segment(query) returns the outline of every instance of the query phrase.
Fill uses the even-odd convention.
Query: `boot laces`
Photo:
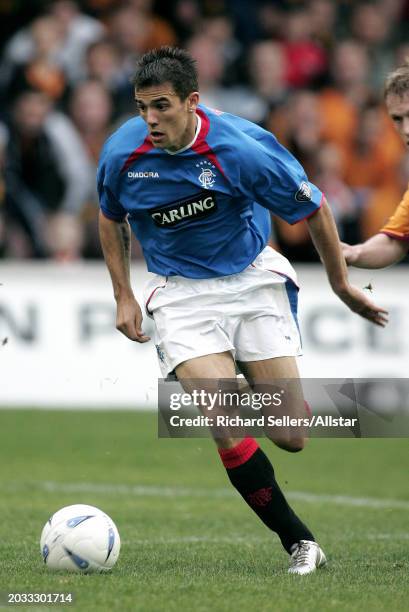
[[[291,566],[306,564],[309,562],[309,557],[311,549],[309,543],[303,541],[298,544],[296,549],[292,556]]]

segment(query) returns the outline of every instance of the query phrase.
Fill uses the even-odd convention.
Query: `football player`
[[[409,252],[409,187],[396,210],[384,226],[373,236],[364,243],[355,245],[342,244],[343,252],[347,263],[352,266],[371,269],[386,267],[400,261]],[[405,144],[409,149],[409,59],[404,64],[389,75],[386,80],[384,92],[385,103],[389,114]]]
[[[292,224],[305,220],[325,267],[332,289],[351,310],[383,327],[388,314],[349,282],[335,224],[325,197],[308,179],[300,165],[272,134],[247,121],[200,105],[196,70],[193,58],[184,50],[166,47],[148,52],[139,60],[134,78],[135,100],[140,115],[123,124],[107,141],[101,155],[97,179],[100,201],[100,237],[117,304],[117,328],[130,339],[142,343],[151,340],[142,329],[142,310],[155,321],[155,342],[163,376],[174,372],[186,391],[215,389],[225,381],[234,380],[236,362],[254,391],[280,378],[295,381],[291,391],[291,405],[285,407],[290,417],[307,416],[295,357],[300,354],[300,339],[297,321],[297,277],[288,260],[267,245],[270,211]],[[288,504],[278,484],[270,461],[253,437],[236,437],[229,428],[212,432],[229,479],[255,513],[278,536],[290,557],[290,573],[307,574],[325,564],[325,557],[313,535]],[[145,290],[144,305],[138,304],[131,288],[129,250],[131,229],[140,241],[149,271],[155,274]],[[269,436],[279,447],[291,452],[301,451],[305,442],[305,428],[269,430]]]

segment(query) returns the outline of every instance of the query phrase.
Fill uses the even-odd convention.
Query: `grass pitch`
[[[19,606],[19,610],[54,610],[170,612],[225,612],[246,610],[269,611],[302,611],[408,610],[409,584],[409,514],[408,441],[404,439],[386,440],[312,440],[301,454],[289,455],[263,440],[262,444],[274,464],[277,478],[299,515],[308,523],[328,556],[329,566],[306,578],[287,575],[288,559],[276,536],[267,530],[230,486],[211,440],[157,440],[155,414],[120,412],[0,411],[0,590],[10,592],[72,592],[76,602],[70,606]],[[121,558],[109,575],[50,574],[39,553],[39,537],[44,523],[54,511],[73,502],[99,506],[116,521],[122,540]]]

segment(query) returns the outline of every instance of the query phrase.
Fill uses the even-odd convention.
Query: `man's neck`
[[[200,116],[195,113],[192,117],[191,125],[188,126],[185,133],[185,136],[182,141],[179,145],[165,150],[171,154],[175,154],[183,151],[189,149],[193,145],[197,138],[200,131],[201,125],[201,121]]]

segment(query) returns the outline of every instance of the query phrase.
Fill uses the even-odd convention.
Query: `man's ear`
[[[195,112],[199,103],[199,93],[197,92],[192,92],[188,97],[188,108],[189,112]]]

